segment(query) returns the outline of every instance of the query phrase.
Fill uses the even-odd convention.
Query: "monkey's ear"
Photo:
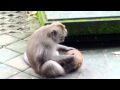
[[[55,30],[53,30],[49,33],[48,34],[49,37],[54,36],[58,35],[57,34],[57,31]]]

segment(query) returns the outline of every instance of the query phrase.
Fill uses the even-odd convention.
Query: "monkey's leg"
[[[75,56],[76,55],[60,55],[58,56],[54,56],[52,60],[53,60],[59,63],[64,69],[66,73],[67,73],[71,72],[75,65],[74,64],[73,62],[72,64],[72,60],[74,60]]]
[[[73,62],[72,64],[72,60],[74,60],[75,55],[61,55],[59,56],[54,56],[52,60],[53,60],[59,63],[64,69],[66,73],[72,72],[71,71],[74,67],[75,66]]]
[[[66,50],[68,51],[74,49],[76,48],[70,47],[63,45],[58,44],[57,49],[58,50]]]
[[[69,62],[71,63],[62,63],[61,65],[64,69],[66,73],[72,72],[73,68],[74,70],[75,64],[74,62]]]
[[[42,65],[41,69],[42,75],[49,77],[53,77],[60,76],[65,74],[65,72],[62,66],[57,63],[57,62],[50,60],[46,62]]]

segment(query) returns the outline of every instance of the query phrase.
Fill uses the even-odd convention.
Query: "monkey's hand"
[[[70,47],[66,47],[65,50],[67,51],[75,49],[76,48]]]
[[[57,48],[59,50],[66,50],[67,51],[75,49],[76,48],[65,46],[66,45],[61,45],[59,44]]]

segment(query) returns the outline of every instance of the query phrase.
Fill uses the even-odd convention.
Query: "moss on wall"
[[[120,21],[112,21],[108,22],[105,21],[101,22],[91,22],[77,23],[65,23],[66,26],[68,30],[70,36],[71,35],[89,35],[104,34],[120,34]]]

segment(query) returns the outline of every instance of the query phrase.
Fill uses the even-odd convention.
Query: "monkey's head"
[[[54,23],[50,24],[49,32],[48,35],[53,41],[57,43],[60,43],[64,42],[65,38],[67,35],[67,29],[64,27],[66,26],[59,22],[52,22]]]

